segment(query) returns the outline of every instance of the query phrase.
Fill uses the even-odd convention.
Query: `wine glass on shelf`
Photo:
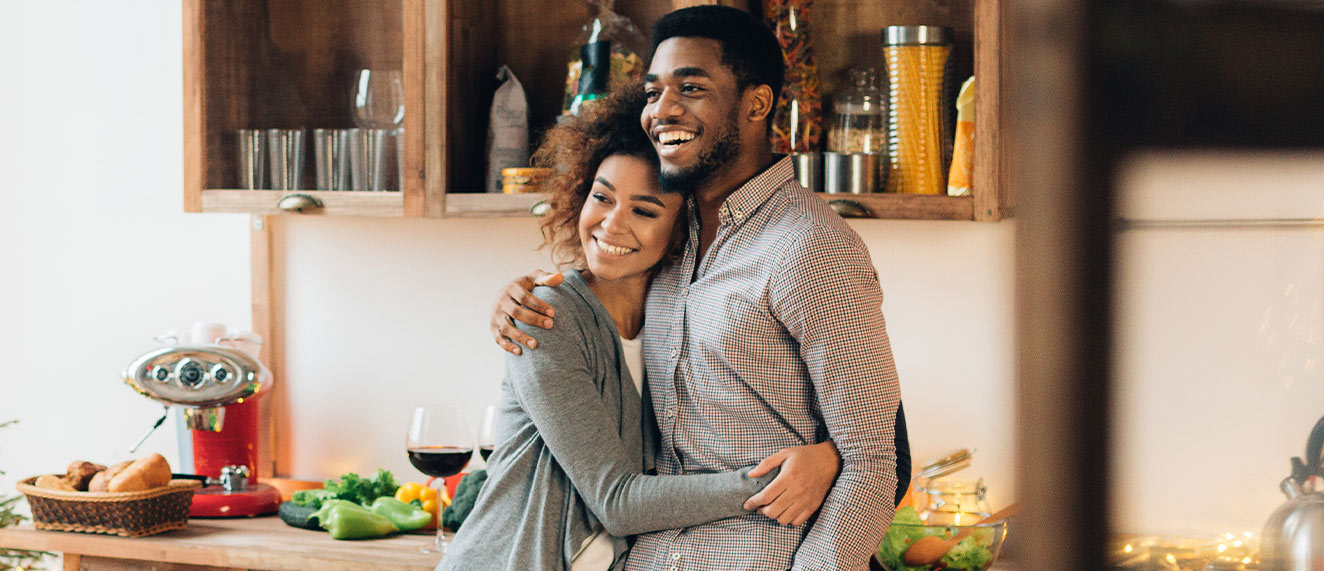
[[[491,404],[486,406],[480,423],[477,443],[479,452],[484,462],[488,461],[494,449],[496,440],[495,434],[496,406]]]
[[[398,70],[372,69],[362,69],[357,72],[353,86],[352,101],[354,121],[357,126],[364,129],[383,129],[392,130],[398,128],[402,123],[405,111],[402,73]]]
[[[402,124],[405,110],[402,73],[398,70],[376,69],[360,69],[355,76],[351,98],[353,119],[360,131],[351,147],[352,162],[351,176],[355,179],[353,185],[356,190],[376,190],[400,189],[400,174],[403,169]],[[353,151],[360,148],[358,155]]]
[[[415,407],[408,427],[406,443],[409,460],[416,469],[433,478],[442,479],[461,473],[472,457],[475,443],[471,427],[462,408],[454,405]],[[438,525],[436,540],[421,549],[426,553],[445,553],[450,539],[445,536],[442,526]]]

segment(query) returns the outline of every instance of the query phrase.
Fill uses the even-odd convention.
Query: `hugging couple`
[[[575,268],[559,274],[536,272],[505,287],[493,316],[492,333],[508,354],[488,481],[438,570],[862,570],[883,536],[909,480],[909,449],[876,271],[861,239],[827,204],[797,183],[789,159],[776,160],[769,149],[770,121],[783,82],[784,62],[774,35],[748,12],[714,5],[670,12],[653,29],[653,58],[642,88],[623,89],[585,116],[554,128],[534,159],[555,172],[544,188],[552,195],[542,231],[556,258]]]

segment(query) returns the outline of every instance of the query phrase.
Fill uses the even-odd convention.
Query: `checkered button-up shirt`
[[[663,475],[727,471],[749,466],[782,449],[834,439],[842,458],[842,471],[816,518],[800,527],[787,527],[756,513],[698,526],[637,536],[627,569],[818,570],[865,569],[893,516],[896,456],[893,432],[900,392],[881,308],[882,296],[876,273],[861,238],[821,200],[794,181],[792,162],[783,159],[733,192],[721,207],[716,239],[697,267],[698,221],[691,206],[689,240],[682,259],[662,271],[653,282],[647,304],[644,347],[647,377],[662,438],[656,466]]]

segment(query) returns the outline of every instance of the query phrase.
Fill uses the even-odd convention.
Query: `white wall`
[[[0,84],[0,110],[6,122],[0,141],[0,335],[0,418],[21,420],[0,433],[0,495],[10,495],[16,479],[59,470],[78,457],[107,463],[128,457],[127,448],[150,426],[162,409],[121,383],[120,373],[132,359],[154,346],[153,335],[204,319],[246,328],[250,321],[248,216],[240,215],[187,215],[182,212],[182,103],[180,3],[154,0],[87,2],[6,2],[0,5],[0,53],[8,54]],[[176,463],[174,431],[165,428],[150,438],[140,453],[159,451]]]
[[[1118,438],[1116,453],[1117,527],[1131,531],[1208,534],[1249,530],[1257,534],[1273,509],[1285,500],[1276,486],[1289,472],[1289,457],[1304,455],[1306,434],[1324,412],[1324,232],[1320,217],[1324,212],[1324,155],[1213,154],[1186,153],[1138,155],[1122,173],[1123,215],[1139,221],[1306,221],[1308,225],[1271,224],[1257,227],[1216,223],[1181,229],[1169,224],[1131,229],[1120,233],[1116,371],[1120,383],[1113,429]]]
[[[368,470],[379,465],[414,476],[403,451],[403,431],[412,405],[450,400],[476,409],[498,398],[503,356],[487,334],[487,318],[499,286],[535,267],[552,267],[535,249],[539,242],[535,222],[529,219],[416,221],[294,219],[283,225],[278,240],[286,268],[287,384],[292,410],[290,474],[317,479],[344,469]],[[985,475],[994,505],[1010,502],[1013,496],[1012,403],[1012,223],[858,221],[853,224],[869,244],[885,293],[884,309],[898,367],[917,461],[935,458],[958,447],[978,448],[973,474]],[[361,427],[341,428],[346,418],[362,421]]]

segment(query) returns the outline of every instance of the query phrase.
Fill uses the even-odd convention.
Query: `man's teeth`
[[[600,240],[595,239],[597,246],[603,251],[609,254],[616,255],[623,255],[631,253],[635,251],[634,249],[624,247],[620,247],[608,244]]]
[[[693,133],[681,131],[664,131],[666,132],[659,133],[657,137],[658,141],[663,144],[675,144],[687,142],[694,139],[695,135]]]

